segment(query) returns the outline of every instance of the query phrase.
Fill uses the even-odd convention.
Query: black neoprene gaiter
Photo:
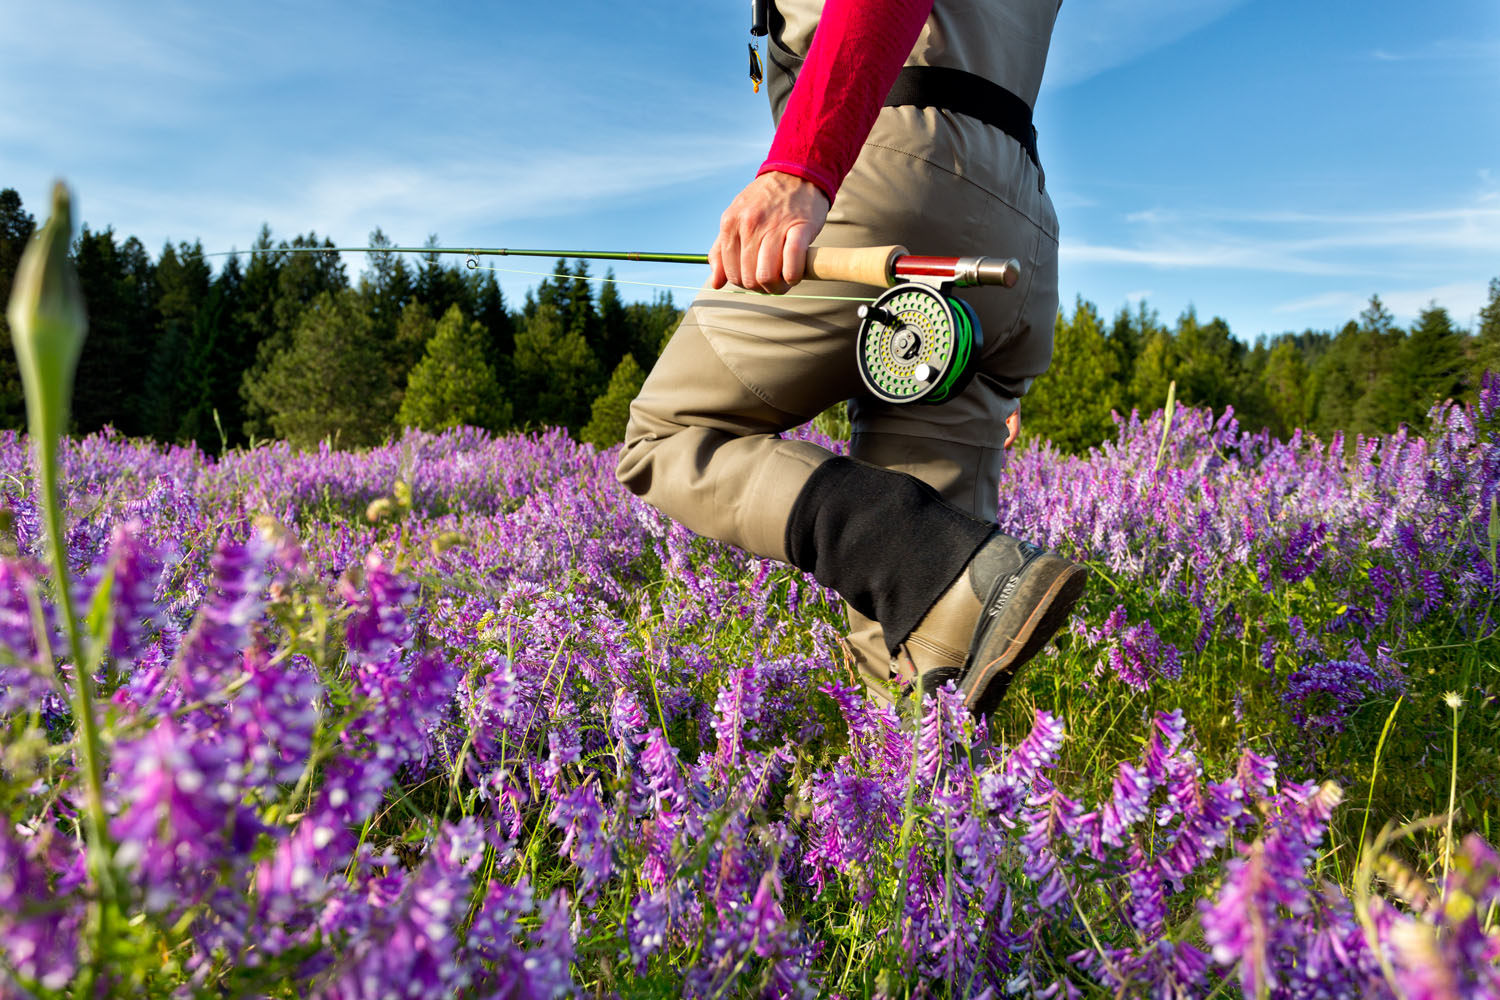
[[[932,487],[914,477],[844,457],[835,457],[818,466],[796,499],[786,528],[786,550],[791,563],[839,593],[857,611],[879,622],[892,655],[996,528],[948,503]]]

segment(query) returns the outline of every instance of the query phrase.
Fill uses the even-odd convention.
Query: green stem
[[[1456,790],[1459,746],[1458,735],[1460,703],[1455,699],[1449,702],[1453,717],[1452,734],[1452,761],[1450,771],[1450,790],[1444,841],[1444,859],[1442,869],[1441,898],[1446,902],[1448,875],[1452,867],[1453,847],[1453,826],[1456,807]]]
[[[91,994],[110,932],[109,920],[115,901],[112,867],[113,848],[108,835],[108,822],[104,799],[101,743],[95,710],[90,665],[86,660],[77,614],[72,601],[58,482],[57,439],[51,434],[36,437],[39,484],[55,587],[74,668],[75,713],[81,734],[86,790],[85,828],[88,846],[88,865],[100,897],[91,904],[90,920],[93,942],[91,961],[84,984]]]
[[[1366,836],[1373,800],[1373,795],[1378,777],[1383,748],[1404,698],[1404,694],[1398,697],[1382,729],[1376,748],[1368,792],[1365,813],[1362,823],[1358,847],[1355,855],[1356,860],[1363,857]]]

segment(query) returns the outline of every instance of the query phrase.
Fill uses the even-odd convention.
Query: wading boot
[[[999,703],[1020,667],[1037,653],[1060,628],[1083,593],[1087,573],[1086,568],[1032,544],[997,531],[978,549],[953,584],[945,590],[902,644],[902,652],[916,672],[919,697],[956,678],[965,703],[976,716],[988,715]]]

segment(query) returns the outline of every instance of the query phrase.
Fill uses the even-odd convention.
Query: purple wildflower
[[[269,550],[258,534],[253,534],[243,543],[234,542],[226,533],[221,539],[211,561],[215,593],[201,608],[179,654],[180,678],[186,693],[191,699],[203,699],[228,681],[240,665],[240,655],[249,643],[251,626],[259,620],[263,606],[262,592],[266,582],[264,564]]]
[[[11,829],[0,825],[0,962],[24,983],[33,983],[49,992],[64,990],[76,971],[82,908],[57,905],[67,898],[49,876],[50,859],[37,853],[42,841],[34,836],[23,842],[14,839]],[[0,992],[10,992],[3,988],[8,975],[0,981]],[[18,996],[31,991],[21,989]]]
[[[165,718],[142,737],[119,745],[114,756],[114,793],[119,810],[109,829],[117,844],[116,861],[133,872],[144,893],[145,905],[153,911],[190,903],[209,886],[216,863],[245,857],[261,828],[253,813],[239,804],[244,790],[232,779],[224,746],[205,740]]]
[[[591,896],[598,886],[611,875],[613,867],[609,815],[602,806],[594,783],[590,781],[576,787],[557,798],[548,819],[564,832],[564,838],[559,849],[560,854],[574,863],[580,870],[582,877],[581,887],[585,894]]]
[[[9,651],[18,662],[12,663],[0,662],[0,716],[29,708],[53,689],[50,680],[51,664],[41,662],[33,619],[32,600],[40,597],[38,581],[31,569],[21,561],[9,558],[0,558],[0,646]]]

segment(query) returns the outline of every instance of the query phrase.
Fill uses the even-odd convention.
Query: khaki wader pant
[[[732,543],[760,556],[786,560],[785,530],[792,507],[813,469],[831,455],[820,446],[778,437],[840,401],[850,400],[851,457],[915,476],[936,488],[948,501],[987,520],[995,516],[1006,420],[1020,395],[1049,364],[1057,305],[1057,222],[1038,172],[1019,145],[999,131],[965,117],[929,108],[885,108],[836,199],[816,246],[905,245],[913,254],[1014,256],[1023,266],[1016,288],[976,288],[957,291],[978,314],[984,340],[978,376],[956,400],[937,406],[894,406],[865,395],[855,362],[858,303],[701,291],[633,402],[617,475],[628,488],[693,531]],[[850,610],[849,646],[863,682],[884,699],[893,671],[879,625]],[[878,290],[858,285],[809,281],[792,288],[792,294],[874,297]]]

